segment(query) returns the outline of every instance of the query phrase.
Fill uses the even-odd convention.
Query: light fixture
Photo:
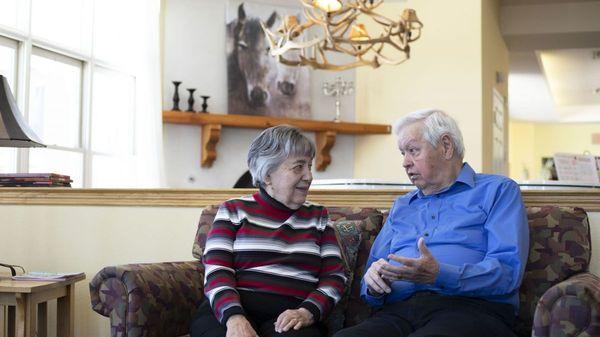
[[[310,66],[316,69],[343,70],[366,65],[376,68],[383,64],[397,65],[405,61],[410,57],[410,48],[409,44],[420,37],[423,25],[419,20],[414,10],[406,9],[394,21],[374,11],[383,4],[384,0],[299,0],[304,7],[305,22],[301,23],[297,16],[285,16],[280,28],[275,32],[271,32],[264,23],[261,23],[270,46],[270,52],[280,63],[291,66]],[[347,63],[335,64],[330,62],[330,53],[339,53],[349,55],[354,58]],[[374,35],[367,32],[367,21],[373,22],[373,27],[382,28]],[[320,36],[307,37],[320,32]]]
[[[0,147],[45,147],[34,132],[29,127],[22,118],[22,116],[19,110],[6,78],[0,74]]]

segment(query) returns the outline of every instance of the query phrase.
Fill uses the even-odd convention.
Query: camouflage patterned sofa
[[[587,272],[591,254],[590,229],[586,213],[580,208],[549,207],[528,207],[530,234],[530,254],[521,290],[521,305],[518,329],[521,335],[540,336],[600,336],[600,278]],[[111,336],[130,337],[148,336],[165,337],[186,335],[192,316],[202,297],[203,266],[197,261],[125,265],[106,267],[99,272],[90,283],[92,308],[99,313],[110,318]],[[370,247],[384,220],[386,214],[371,208],[329,208],[331,217],[334,222],[341,243],[350,285],[345,296],[328,319],[327,323],[332,331],[355,324],[370,315],[370,309],[360,301],[358,294],[360,279]],[[202,213],[196,238],[193,245],[194,258],[200,258],[208,229],[216,212],[216,208],[208,206]]]

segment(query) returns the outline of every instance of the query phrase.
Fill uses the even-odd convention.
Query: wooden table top
[[[14,280],[9,277],[0,277],[0,293],[33,293],[43,291],[68,285],[86,279],[85,273],[62,281],[42,281],[20,280]]]

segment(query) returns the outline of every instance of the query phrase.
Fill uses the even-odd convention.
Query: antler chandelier
[[[277,32],[271,32],[263,23],[262,26],[270,46],[270,53],[277,58],[280,63],[291,66],[310,66],[316,69],[337,70],[344,70],[360,66],[369,65],[376,68],[383,64],[397,65],[407,60],[410,56],[410,48],[409,43],[419,39],[423,25],[418,19],[415,11],[411,9],[405,9],[399,19],[393,20],[375,12],[384,0],[299,0],[304,7],[304,15],[307,21],[301,24],[297,16],[285,16],[282,24]],[[354,57],[354,61],[342,64],[331,64],[327,56],[329,52],[336,52],[346,54]],[[377,37],[371,37],[368,33],[364,23],[358,23],[359,18],[362,22],[367,18],[382,27],[381,32]],[[306,35],[313,34],[319,27],[322,31],[322,36],[306,40]]]

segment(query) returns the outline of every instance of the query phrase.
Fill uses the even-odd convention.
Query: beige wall
[[[493,109],[493,89],[496,89],[506,100],[508,93],[509,53],[501,33],[499,24],[500,0],[482,0],[482,125],[482,171],[488,173],[508,174],[506,167],[502,172],[493,172],[493,118],[494,114]],[[502,136],[502,141],[505,145],[503,155],[507,162],[508,159],[508,116],[507,105],[505,103],[504,126],[504,132]],[[500,73],[502,77],[503,81],[497,84],[496,73]]]
[[[409,0],[401,4],[387,4],[384,8],[385,14],[391,17],[397,16],[405,7],[414,8],[424,25],[421,39],[411,46],[411,59],[399,66],[384,66],[380,69],[362,68],[357,69],[356,117],[360,122],[392,123],[400,117],[414,110],[433,107],[445,110],[456,118],[464,134],[466,149],[466,160],[477,170],[488,169],[491,158],[490,150],[491,140],[490,129],[491,97],[495,71],[500,70],[507,74],[508,64],[506,48],[500,35],[496,16],[498,12],[497,1],[467,0],[452,1],[440,0],[417,1]],[[408,181],[401,166],[401,158],[396,148],[394,137],[384,136],[357,137],[355,155],[355,177]],[[506,95],[506,84],[498,88]]]
[[[540,164],[535,156],[535,146],[534,142],[535,138],[535,125],[531,123],[511,121],[509,125],[509,177],[516,180],[523,180],[534,179],[535,172],[537,172],[539,177]]]
[[[0,224],[0,262],[22,265],[28,270],[37,271],[68,272],[84,271],[88,279],[76,285],[75,314],[75,335],[81,337],[93,337],[110,336],[109,319],[91,311],[88,283],[103,266],[142,262],[187,261],[192,259],[191,251],[200,212],[200,209],[188,208],[138,207],[40,206],[0,206],[2,217]],[[49,326],[52,337],[55,333],[55,310],[49,305]]]
[[[596,156],[600,156],[600,144],[592,144],[592,134],[600,132],[600,123],[561,123],[537,123],[518,121],[510,121],[510,142],[509,146],[511,150],[509,159],[510,171],[510,177],[522,181],[524,168],[529,171],[529,179],[534,180],[541,179],[541,157],[551,157],[555,153],[574,153],[581,154],[587,151]]]

